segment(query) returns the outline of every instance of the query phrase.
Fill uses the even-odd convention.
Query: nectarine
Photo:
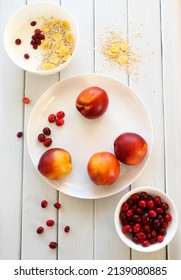
[[[80,93],[76,100],[76,107],[79,112],[86,118],[91,119],[95,119],[103,115],[106,111],[108,106],[109,100],[106,91],[101,88],[96,86],[92,86],[92,87],[87,88]]]
[[[117,159],[121,162],[128,165],[135,165],[141,163],[145,157],[147,153],[148,149],[148,145],[144,138],[141,136],[135,133],[129,132],[127,132],[120,135],[115,139],[114,144],[114,152]]]
[[[38,167],[38,169],[41,174],[49,179],[56,180],[62,179],[70,173],[72,169],[71,157],[68,151],[65,150],[60,148],[52,148],[43,153],[39,160]]]
[[[90,157],[90,158],[88,162],[87,167],[88,174],[90,178],[95,184],[100,185],[110,185],[114,183],[118,178],[120,174],[120,164],[119,162],[113,154],[109,152],[99,152],[94,154]]]

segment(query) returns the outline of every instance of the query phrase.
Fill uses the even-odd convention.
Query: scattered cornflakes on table
[[[113,31],[108,31],[107,33],[101,41],[101,46],[100,51],[106,58],[108,60],[120,67],[126,74],[130,75],[134,74],[135,76],[135,67],[140,61],[141,63],[141,54],[134,52],[132,47],[127,40],[124,39],[122,34],[121,33],[117,33]]]

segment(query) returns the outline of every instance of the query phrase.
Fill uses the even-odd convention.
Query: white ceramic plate
[[[38,164],[39,158],[46,149],[37,139],[38,134],[41,133],[43,128],[47,126],[51,128],[51,136],[53,141],[51,147],[60,147],[69,151],[72,157],[73,170],[69,176],[62,180],[55,181],[44,178],[49,184],[58,190],[70,196],[89,199],[93,199],[105,197],[115,194],[126,188],[135,180],[136,180],[143,170],[150,156],[152,145],[152,124],[146,108],[143,103],[133,91],[119,81],[105,76],[93,74],[85,74],[68,78],[57,83],[47,90],[40,98],[34,107],[29,120],[27,135],[27,142],[30,156],[36,169]],[[134,132],[140,134],[147,141],[149,148],[148,153],[143,162],[135,166],[127,166],[121,163],[121,170],[120,177],[112,186],[98,186],[92,183],[87,173],[87,163],[91,155],[97,152],[106,151],[113,152],[113,144],[116,137],[123,132]],[[101,117],[95,120],[87,120],[76,110],[75,103],[77,97],[81,91],[90,86],[98,86],[103,88],[107,93],[109,97],[109,106],[105,114]],[[63,126],[58,127],[54,124],[50,124],[47,119],[49,114],[57,112],[61,110],[65,111],[65,122]]]

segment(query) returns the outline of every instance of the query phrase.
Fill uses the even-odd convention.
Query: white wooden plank
[[[166,161],[166,190],[175,203],[178,211],[179,219],[179,225],[177,233],[175,237],[168,247],[168,259],[175,260],[181,260],[181,246],[180,242],[181,230],[180,226],[181,222],[181,206],[180,202],[181,190],[180,155],[181,129],[181,115],[180,111],[181,97],[180,93],[181,91],[180,75],[181,71],[181,34],[180,30],[181,26],[181,3],[179,0],[173,1],[167,0],[169,1],[161,1],[162,14],[163,46],[163,82],[164,88],[165,110],[165,129]]]
[[[93,205],[93,200],[86,200],[74,198],[59,193],[61,205],[63,205],[62,210],[59,216],[59,243],[61,244],[61,248],[59,251],[59,259],[93,259],[93,245],[94,237],[93,232],[94,228]],[[74,75],[87,72],[93,72],[94,59],[93,52],[93,1],[91,0],[86,1],[82,0],[73,1],[69,0],[62,0],[61,5],[69,10],[72,14],[76,20],[80,30],[80,43],[78,51],[75,58],[67,69],[63,70],[60,75],[61,79]],[[67,235],[63,230],[65,225],[69,225],[71,229]]]
[[[100,52],[103,43],[107,36],[107,31],[113,31],[117,33],[123,33],[124,38],[127,38],[127,1],[113,1],[95,1],[95,43],[96,41],[95,50],[96,55],[95,66],[95,72],[114,77],[119,80],[126,84],[128,80],[128,78],[124,71],[118,69],[110,66],[110,62],[107,62],[103,56]],[[111,198],[100,199],[95,202],[95,259],[130,259],[130,250],[118,237],[115,229],[114,222],[114,212],[117,204],[119,200],[122,196],[126,190],[121,193],[110,197]]]
[[[0,29],[0,38],[1,42],[0,59],[1,63],[0,68],[0,121],[2,134],[0,147],[1,159],[0,157],[1,175],[1,180],[0,189],[1,193],[0,200],[0,221],[1,225],[0,236],[0,259],[20,259],[21,229],[21,202],[22,180],[22,150],[24,138],[18,139],[16,135],[18,131],[22,131],[23,125],[23,106],[22,101],[24,85],[23,78],[23,71],[16,66],[9,58],[6,53],[3,44],[4,29],[10,16],[19,8],[23,5],[25,1],[17,1],[19,2],[9,1],[0,1],[0,16],[1,20]]]
[[[53,241],[57,241],[58,215],[56,210],[53,205],[57,201],[58,197],[57,191],[46,183],[40,176],[37,172],[31,161],[28,151],[27,147],[27,141],[24,146],[23,171],[23,192],[22,227],[22,246],[21,259],[57,259],[57,250],[51,250],[48,246],[49,242]],[[48,88],[59,80],[59,74],[56,74],[48,76],[38,76],[31,74],[27,72],[25,82],[25,96],[31,99],[31,103],[25,106],[25,113],[24,132],[26,137],[26,131],[29,118],[31,112],[35,104],[38,99]],[[47,228],[45,224],[47,219],[52,219],[55,221],[55,225],[51,228]],[[44,226],[45,230],[43,234],[40,237],[36,232],[37,226]],[[43,199],[46,199],[50,205],[45,209],[41,208],[40,204]],[[59,1],[51,1],[55,3],[59,3]],[[28,1],[28,3],[33,2],[38,2],[36,1]]]
[[[160,5],[160,1],[151,1],[137,0],[128,2],[129,26],[129,38],[131,43],[141,51],[142,55],[142,62],[138,69],[138,79],[135,83],[134,78],[130,77],[130,87],[135,90],[145,103],[151,116],[153,124],[154,135],[153,137],[154,141],[151,159],[143,172],[137,181],[131,186],[134,188],[140,186],[152,186],[165,191],[164,166],[164,140],[163,117],[163,102],[162,79],[162,67],[161,44]],[[150,254],[149,253],[145,254],[134,251],[132,253],[132,259],[166,259],[166,251],[164,249],[157,252]]]

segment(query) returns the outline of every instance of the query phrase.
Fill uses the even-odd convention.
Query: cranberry
[[[67,225],[64,229],[64,230],[67,234],[70,230],[70,227],[68,226]]]
[[[148,213],[144,213],[142,216],[141,220],[143,224],[146,224],[149,220],[149,214]]]
[[[151,236],[154,237],[158,236],[157,235],[157,232],[154,230],[151,231]]]
[[[139,237],[138,239],[135,235],[134,237],[133,235],[132,240],[135,244],[139,244],[140,242]]]
[[[156,229],[160,228],[160,223],[158,219],[155,219],[153,222],[153,228]]]
[[[16,46],[17,45],[20,45],[21,43],[21,39],[17,38],[15,41]]]
[[[138,232],[140,231],[141,227],[142,226],[138,223],[134,225],[133,228],[133,232],[137,233]]]
[[[162,224],[162,228],[165,229],[168,227],[168,222],[166,221],[165,220]]]
[[[134,222],[139,223],[141,222],[141,217],[138,215],[133,215],[133,218],[132,218]]]
[[[129,225],[125,225],[122,227],[122,231],[124,234],[128,234],[132,232],[132,227]]]
[[[29,104],[30,103],[30,99],[26,97],[23,98],[23,103],[25,104]]]
[[[50,138],[49,138],[45,139],[45,141],[43,143],[45,147],[49,147],[52,143],[52,139]]]
[[[50,114],[48,117],[48,121],[51,123],[53,123],[56,119],[56,115],[54,114]]]
[[[35,26],[36,25],[36,21],[32,21],[30,24],[32,25],[30,26]]]
[[[44,232],[44,228],[41,226],[37,228],[37,233],[40,234]]]
[[[18,132],[17,135],[18,138],[20,138],[24,135],[23,134],[22,132]]]
[[[147,201],[147,208],[150,209],[154,209],[155,205],[153,200],[151,199]]]
[[[143,192],[140,194],[140,198],[144,200],[147,200],[148,196],[149,195],[145,192]]]
[[[168,204],[167,203],[163,203],[162,206],[163,211],[164,210],[168,210],[169,208]]]
[[[54,225],[54,221],[52,220],[47,220],[46,223],[47,226],[50,227]]]
[[[140,239],[141,240],[145,240],[146,238],[146,234],[142,232],[138,232],[137,234],[136,232],[136,237]]]
[[[133,200],[130,198],[128,198],[126,202],[129,204],[129,207],[133,206]]]
[[[50,135],[51,133],[51,131],[49,127],[45,127],[44,129],[43,127],[43,133],[46,135]]]
[[[159,235],[157,236],[157,240],[159,243],[163,242],[164,238],[164,236],[163,235]]]
[[[153,210],[149,210],[148,213],[151,218],[155,218],[157,215],[157,213]]]
[[[137,208],[136,212],[138,215],[142,215],[144,212],[144,210],[140,208]]]
[[[172,220],[172,218],[171,214],[167,213],[166,213],[164,217],[165,218],[165,222],[166,220],[167,222]]]
[[[34,40],[36,40],[37,36],[36,34],[32,35],[31,39],[32,38]]]
[[[131,209],[132,209],[133,213],[135,213],[138,207],[137,205],[133,205]]]
[[[159,207],[158,206],[155,210],[157,214],[163,214],[164,211],[163,208]]]
[[[46,208],[48,204],[49,203],[45,200],[42,200],[41,202],[41,206],[42,208]]]
[[[142,243],[143,247],[148,247],[150,245],[150,241],[148,240],[144,240]]]
[[[144,200],[139,200],[138,204],[141,209],[147,208],[146,207],[146,201]]]
[[[41,40],[40,39],[36,39],[36,45],[40,45],[41,44]]]
[[[63,118],[61,119],[57,119],[56,122],[57,127],[58,126],[62,126],[64,123],[64,119]]]
[[[133,215],[133,211],[134,210],[130,209],[126,212],[127,217],[132,217]]]
[[[32,45],[36,44],[36,42],[33,38],[30,42],[31,46]]]
[[[140,197],[138,193],[134,193],[133,195],[132,193],[131,199],[134,201],[138,201],[139,197]]]
[[[54,207],[58,209],[62,208],[61,207],[61,204],[57,202],[58,203],[54,203]]]
[[[150,231],[150,227],[147,223],[146,225],[144,225],[143,229],[145,233],[151,232]]]
[[[150,243],[153,244],[155,244],[157,241],[157,237],[154,237],[150,239]]]
[[[25,59],[29,59],[30,55],[29,57],[29,54],[25,53],[24,56]]]
[[[37,49],[38,48],[37,44],[34,44],[33,47],[33,49]]]
[[[122,225],[128,225],[129,224],[128,219],[124,219],[122,222]]]
[[[163,215],[158,215],[157,218],[161,224],[164,222],[164,218]]]
[[[159,196],[155,196],[154,199],[155,204],[158,206],[161,204],[161,198]]]
[[[43,34],[39,34],[38,37],[40,40],[44,40],[45,39],[45,35]]]
[[[34,33],[36,34],[40,34],[42,31],[39,29],[35,29]]]
[[[57,243],[52,241],[52,242],[49,243],[49,247],[52,249],[56,249],[58,245]]]
[[[60,112],[57,112],[56,116],[58,117],[56,118],[60,118],[59,119],[64,117],[65,115],[66,114],[62,111],[58,111]]]
[[[162,228],[161,230],[160,228],[159,234],[165,236],[167,232],[166,229]]]
[[[129,208],[129,204],[125,202],[125,203],[122,204],[121,209],[123,211],[127,211]]]
[[[126,219],[126,215],[125,212],[120,212],[120,213],[119,217],[121,221],[125,220]]]
[[[40,142],[44,142],[46,138],[44,134],[42,133],[38,135],[38,141]]]

